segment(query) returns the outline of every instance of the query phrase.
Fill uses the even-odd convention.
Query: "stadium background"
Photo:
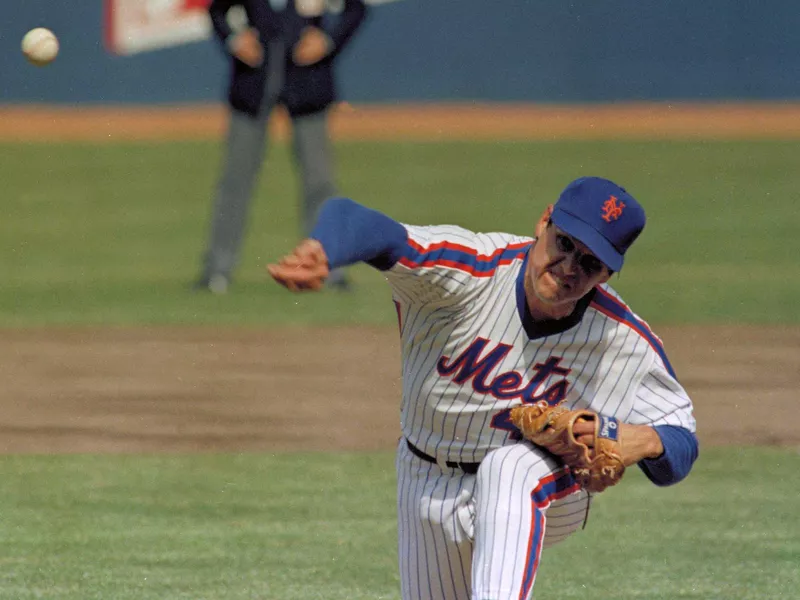
[[[790,0],[772,0],[767,11],[759,1],[708,0],[700,5],[690,0],[668,2],[626,0],[555,2],[507,0],[500,9],[480,0],[404,0],[378,5],[341,64],[342,90],[351,102],[471,100],[541,102],[549,103],[666,100],[796,99],[800,93],[800,38],[800,15]],[[7,19],[0,42],[1,101],[118,103],[214,101],[220,98],[225,75],[223,58],[213,43],[195,43],[124,57],[110,55],[105,49],[103,5],[100,1],[69,3],[46,0],[14,2],[13,19]],[[57,68],[33,74],[19,63],[19,41],[27,30],[45,23],[60,36],[64,49]]]
[[[335,583],[324,598],[397,597],[393,557],[376,562],[393,545],[391,449],[397,437],[398,349],[391,302],[379,274],[356,268],[357,291],[349,296],[290,297],[266,282],[262,265],[292,244],[296,227],[294,180],[283,120],[260,189],[237,286],[227,297],[199,297],[187,290],[198,259],[218,157],[225,64],[210,40],[126,56],[108,53],[100,2],[17,1],[0,37],[0,180],[4,181],[3,290],[0,294],[1,451],[5,482],[2,560],[14,566],[0,580],[0,598],[316,597],[307,566],[330,552],[353,570],[323,570],[311,578]],[[599,499],[592,532],[553,558],[541,576],[542,597],[580,597],[581,584],[557,583],[573,552],[620,534],[619,553],[611,565],[595,555],[587,568],[598,573],[598,593],[619,598],[791,598],[800,583],[800,550],[789,473],[797,472],[800,441],[795,416],[800,338],[796,308],[800,271],[795,261],[800,122],[800,18],[792,2],[722,2],[504,2],[502,12],[484,3],[400,0],[378,6],[342,63],[342,94],[351,104],[337,108],[333,120],[342,191],[412,223],[453,221],[474,228],[517,229],[572,176],[594,168],[640,189],[654,217],[638,254],[614,284],[664,339],[671,360],[696,402],[703,457],[692,479],[665,494],[632,479]],[[62,41],[62,55],[47,69],[28,66],[19,54],[19,39],[33,26],[50,26]],[[663,588],[634,574],[658,569],[642,538],[655,519],[670,545],[648,547],[656,564],[664,556]],[[325,511],[339,499],[346,507],[374,503],[387,509],[360,521]],[[208,522],[251,531],[257,540],[227,537]],[[220,546],[218,582],[201,558]],[[221,494],[233,480],[242,493],[234,499]],[[623,532],[607,527],[617,517]]]

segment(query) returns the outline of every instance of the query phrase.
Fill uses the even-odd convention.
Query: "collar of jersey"
[[[520,266],[516,281],[516,297],[518,313],[525,331],[529,339],[536,339],[561,333],[577,325],[580,321],[595,294],[594,289],[577,303],[576,310],[570,315],[562,319],[555,320],[535,321],[530,312],[527,301],[524,286],[524,279],[529,255],[536,241],[534,241]]]

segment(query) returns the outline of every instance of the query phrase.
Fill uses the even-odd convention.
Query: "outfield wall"
[[[767,4],[750,0],[605,0],[542,1],[532,0],[401,0],[373,8],[371,17],[345,57],[341,67],[342,95],[354,102],[468,100],[543,102],[603,102],[619,100],[657,100],[800,99],[800,14],[796,0],[771,0]],[[217,47],[209,41],[127,57],[109,56],[103,45],[101,0],[9,0],[12,4],[0,34],[0,102],[87,103],[163,103],[220,100],[225,76],[225,63]],[[36,26],[48,26],[60,36],[63,51],[56,64],[42,70],[26,65],[19,51],[19,41],[27,30]]]

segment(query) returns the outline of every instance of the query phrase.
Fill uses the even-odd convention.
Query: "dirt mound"
[[[396,328],[358,328],[252,331],[201,329],[116,329],[68,331],[4,331],[0,348],[0,374],[5,383],[0,394],[0,452],[157,452],[168,451],[373,450],[393,448],[399,434],[399,342]],[[794,410],[799,383],[800,332],[796,329],[693,327],[660,330],[675,370],[694,399],[701,444],[765,444],[800,445]]]

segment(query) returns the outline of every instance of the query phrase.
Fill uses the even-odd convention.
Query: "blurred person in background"
[[[299,172],[301,189],[300,221],[306,235],[311,231],[319,206],[328,198],[337,194],[333,173],[332,151],[327,128],[328,109],[337,98],[334,62],[364,20],[367,11],[363,0],[342,0],[341,11],[331,12],[325,0],[211,0],[209,11],[215,34],[231,61],[231,75],[228,93],[229,121],[221,175],[217,184],[203,264],[195,289],[226,293],[238,260],[255,183],[263,162],[267,141],[268,120],[276,105],[283,105],[291,117],[294,156]],[[227,13],[237,6],[246,14],[247,24],[237,31],[232,28]],[[350,284],[343,270],[331,274],[326,286],[346,290]]]

